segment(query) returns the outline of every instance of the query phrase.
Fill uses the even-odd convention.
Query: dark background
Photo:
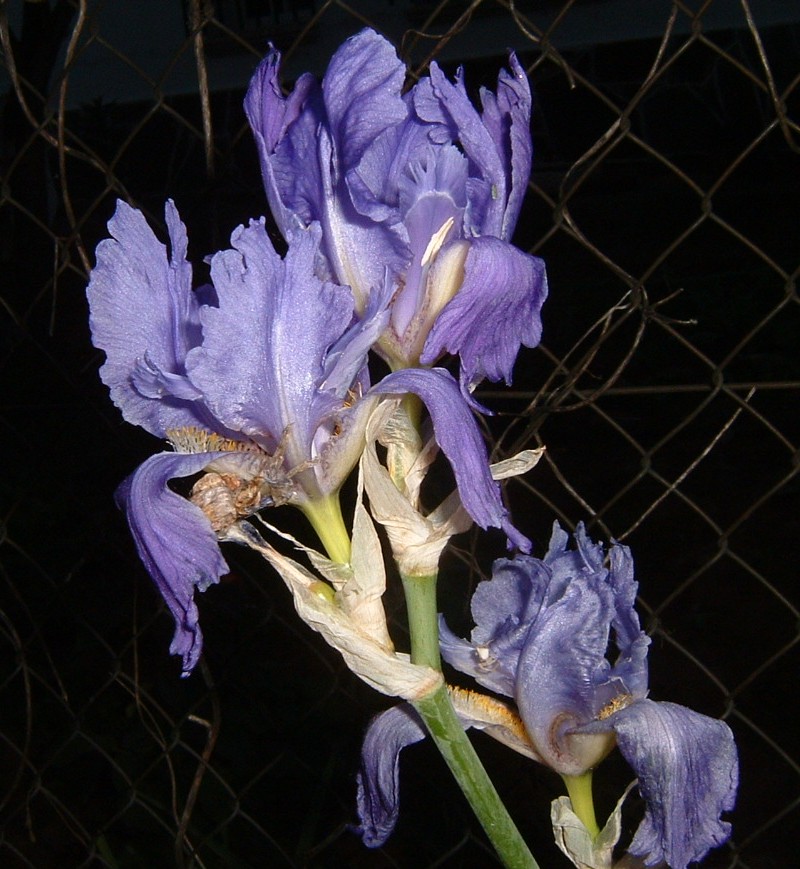
[[[535,96],[535,168],[514,241],[547,261],[551,288],[542,347],[520,354],[512,389],[484,389],[480,398],[499,413],[485,424],[499,456],[543,442],[547,459],[506,491],[517,524],[544,552],[552,519],[630,544],[636,560],[642,619],[651,635],[651,694],[728,720],[740,746],[742,778],[731,843],[709,855],[703,866],[782,869],[795,863],[800,811],[800,733],[793,710],[798,660],[800,314],[797,293],[800,164],[798,26],[787,3],[616,2],[292,4],[243,2],[148,4],[48,2],[4,6],[0,225],[0,866],[11,867],[494,866],[495,857],[432,746],[421,743],[403,757],[401,823],[384,849],[368,852],[352,832],[359,744],[369,717],[389,704],[347,672],[336,653],[296,617],[282,582],[248,552],[225,551],[233,572],[199,601],[206,642],[202,668],[186,681],[167,651],[173,626],[139,560],[112,495],[117,484],[161,444],[123,422],[96,374],[103,357],[89,343],[85,275],[118,195],[138,205],[160,227],[165,197],[174,198],[188,227],[191,258],[202,281],[204,256],[225,245],[234,226],[266,211],[255,151],[240,110],[244,87],[269,39],[286,50],[288,79],[305,69],[322,72],[335,45],[369,21],[394,41],[413,70],[435,55],[450,74],[463,60],[470,88],[493,85],[512,45],[529,73]],[[562,791],[559,778],[478,735],[475,744],[543,868],[567,865],[552,844],[548,803]],[[499,534],[465,534],[445,558],[440,600],[453,627],[469,630],[468,595],[504,548]],[[595,775],[600,816],[609,811],[631,774],[614,756]],[[397,646],[404,647],[402,599],[394,586],[387,596]],[[148,39],[125,41],[124,16],[137,15]],[[642,805],[630,799],[624,838],[636,829]],[[304,534],[293,514],[283,511],[269,518]]]

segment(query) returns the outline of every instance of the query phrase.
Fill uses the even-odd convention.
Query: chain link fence
[[[514,242],[547,260],[551,288],[540,349],[522,352],[512,390],[485,389],[479,397],[499,412],[486,422],[499,456],[544,443],[546,460],[506,490],[517,524],[543,551],[553,519],[629,543],[636,559],[644,621],[653,637],[651,693],[728,720],[741,748],[742,780],[731,842],[709,855],[703,866],[760,869],[795,865],[800,811],[800,735],[791,701],[798,671],[800,312],[796,287],[800,246],[800,9],[779,0],[443,0],[439,3],[194,0],[154,2],[44,0],[0,6],[3,59],[0,330],[3,459],[0,477],[0,864],[5,867],[493,866],[495,859],[431,746],[417,745],[402,761],[403,806],[398,830],[381,851],[366,851],[352,831],[359,742],[369,717],[384,706],[294,614],[282,583],[244,552],[228,553],[233,572],[200,600],[207,649],[200,671],[185,681],[167,652],[172,625],[138,560],[111,493],[154,446],[152,439],[122,422],[96,375],[101,356],[90,346],[84,290],[87,272],[117,196],[142,207],[157,225],[167,196],[175,199],[188,225],[192,262],[223,246],[234,226],[266,211],[255,151],[241,109],[243,90],[269,40],[285,51],[287,84],[305,68],[320,74],[341,39],[370,24],[394,41],[413,73],[435,57],[449,74],[463,62],[469,88],[493,83],[512,46],[528,71],[534,92],[535,170]],[[548,803],[559,791],[556,777],[477,736],[478,749],[543,867],[563,866],[549,830]],[[463,537],[445,562],[441,605],[467,628],[469,591],[503,549],[500,537]],[[611,808],[629,773],[611,757],[596,776],[600,813]],[[641,807],[633,802],[625,823],[634,830]],[[393,589],[387,603],[397,615],[403,602]]]

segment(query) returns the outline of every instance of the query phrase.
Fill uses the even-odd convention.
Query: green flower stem
[[[601,832],[596,820],[592,794],[592,769],[579,776],[562,776],[567,788],[573,811],[584,825],[592,837],[596,838]]]
[[[315,530],[330,559],[335,562],[345,564],[349,563],[351,558],[351,540],[346,528],[342,514],[338,493],[314,500],[300,506],[303,512]]]
[[[439,646],[438,618],[436,600],[437,575],[414,576],[401,574],[406,602],[411,640],[411,657],[412,663],[428,666],[438,671],[442,670]]]
[[[442,685],[432,694],[412,704],[423,719],[429,732],[503,863],[509,869],[540,869],[509,815],[457,717],[445,685]],[[413,576],[401,575],[407,603],[411,641],[411,661],[441,670],[436,607],[436,576]]]

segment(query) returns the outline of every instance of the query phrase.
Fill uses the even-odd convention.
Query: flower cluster
[[[398,752],[442,725],[441,751],[460,744],[460,760],[450,764],[499,853],[522,853],[499,800],[469,797],[480,778],[463,730],[474,726],[564,776],[571,799],[553,806],[555,838],[577,866],[609,867],[619,828],[618,812],[601,833],[584,798],[587,775],[616,745],[635,772],[648,809],[629,849],[649,865],[662,861],[681,869],[730,835],[721,813],[732,808],[737,781],[736,752],[728,726],[676,705],[647,699],[647,637],[638,626],[631,554],[616,544],[607,554],[578,528],[575,551],[557,526],[545,559],[530,557],[531,543],[512,524],[497,481],[532,468],[542,451],[530,450],[492,466],[475,417],[474,388],[484,379],[509,382],[519,348],[538,344],[547,285],[543,262],[510,243],[531,169],[530,90],[523,70],[513,53],[494,90],[481,90],[479,109],[469,100],[461,70],[451,82],[433,62],[428,75],[404,90],[406,71],[389,42],[366,29],[337,50],[321,83],[304,74],[286,97],[279,86],[280,54],[272,48],[253,77],[244,105],[256,140],[267,200],[286,247],[285,257],[275,251],[263,217],[233,231],[229,248],[209,256],[211,283],[194,287],[186,230],[172,201],[165,206],[168,247],[160,242],[140,212],[119,201],[87,288],[93,342],[107,356],[99,374],[125,419],[170,444],[136,469],[117,491],[139,553],[175,620],[172,650],[189,676],[202,651],[196,596],[229,570],[219,544],[236,543],[258,551],[285,581],[300,617],[340,652],[350,670],[379,691],[408,701],[375,719],[364,742],[358,799],[362,838],[372,847],[385,841],[398,819]],[[493,579],[479,585],[471,603],[476,626],[467,642],[440,623],[441,656],[492,695],[446,687],[441,667],[433,585],[446,542],[472,524],[502,529],[517,557],[496,562]],[[407,594],[412,654],[395,651],[383,607],[386,573],[376,522],[383,527]],[[288,538],[310,558],[312,571],[271,546],[258,529],[288,537],[266,521],[265,510],[286,504],[303,511],[325,553]],[[423,508],[422,482],[440,452],[451,466],[457,490],[431,511]],[[347,522],[338,493],[357,469],[355,505]],[[375,382],[369,360],[376,355],[390,372]],[[457,358],[458,378],[439,364],[449,353]],[[612,637],[618,655],[606,658]]]
[[[107,356],[100,375],[126,420],[168,440],[173,449],[149,458],[118,491],[140,554],[176,620],[172,652],[182,656],[185,675],[195,666],[202,646],[194,590],[204,590],[228,570],[217,541],[233,523],[269,506],[291,503],[305,512],[333,560],[350,561],[349,541],[341,528],[337,493],[364,451],[366,423],[380,397],[414,394],[428,407],[437,444],[452,464],[464,508],[481,527],[502,527],[513,544],[526,549],[528,541],[512,527],[488,465],[485,446],[469,406],[469,388],[484,377],[508,379],[520,343],[535,345],[541,333],[540,309],[547,293],[543,264],[508,243],[530,170],[530,95],[524,74],[512,56],[512,72],[501,75],[497,95],[485,93],[482,115],[468,102],[461,79],[450,84],[436,67],[407,94],[402,93],[405,70],[389,43],[368,29],[346,42],[332,60],[321,86],[304,75],[286,100],[278,88],[279,53],[271,51],[254,76],[245,104],[260,151],[268,201],[289,248],[284,260],[275,251],[261,219],[233,232],[231,247],[211,257],[211,285],[193,289],[185,229],[172,202],[166,204],[169,254],[137,211],[121,201],[109,225],[112,238],[100,243],[88,290],[93,341]],[[367,362],[370,350],[390,359],[394,372],[372,385]],[[462,389],[444,368],[429,367],[447,351],[461,354]],[[169,480],[205,473],[188,501],[168,487]],[[379,183],[380,172],[392,170],[390,184]]]
[[[455,702],[464,727],[479,727],[525,755],[561,774],[568,782],[588,774],[617,746],[636,774],[647,811],[628,849],[651,867],[664,861],[673,869],[684,869],[730,836],[730,824],[719,819],[722,812],[733,808],[738,780],[737,753],[729,726],[679,705],[648,699],[648,637],[641,629],[634,605],[637,590],[629,548],[614,544],[608,555],[578,526],[575,549],[568,549],[568,535],[556,524],[545,559],[523,555],[495,562],[492,578],[479,584],[472,599],[472,614],[476,624],[468,641],[458,638],[441,622],[441,651],[446,661],[489,691],[512,699],[517,713],[487,695],[472,695],[469,703]],[[398,815],[397,757],[401,749],[427,735],[412,707],[399,706],[375,718],[365,740],[358,793],[362,835],[367,845],[378,846],[390,835]],[[610,641],[617,650],[611,661],[607,658]]]

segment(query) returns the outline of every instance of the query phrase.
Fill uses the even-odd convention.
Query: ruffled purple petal
[[[510,61],[511,73],[502,69],[498,77],[497,94],[481,89],[481,101],[484,109],[482,120],[489,131],[503,164],[506,177],[510,179],[509,191],[500,236],[504,240],[509,241],[514,230],[530,176],[532,157],[532,141],[530,131],[530,121],[532,100],[528,79],[515,54],[511,52]]]
[[[512,545],[524,551],[530,551],[530,542],[511,523],[502,499],[499,485],[491,476],[486,448],[475,420],[454,379],[445,369],[407,369],[391,373],[372,389],[373,394],[396,394],[413,393],[419,396],[429,411],[436,440],[452,467],[462,504],[476,523],[482,528],[495,527],[503,529]]]
[[[459,69],[454,83],[450,82],[435,62],[430,65],[430,77],[422,80],[415,86],[413,94],[414,108],[421,119],[430,123],[443,125],[448,131],[452,141],[458,141],[474,167],[470,175],[481,180],[484,194],[478,222],[468,214],[467,226],[469,231],[475,234],[496,236],[501,239],[503,230],[503,217],[506,207],[508,181],[503,163],[491,134],[470,100],[463,82],[463,70]],[[491,197],[487,200],[484,193],[491,190]]]
[[[124,509],[140,557],[157,586],[174,618],[176,626],[169,652],[183,657],[183,676],[189,674],[199,660],[202,644],[202,635],[198,622],[198,611],[194,599],[194,590],[204,591],[228,571],[215,534],[208,519],[198,507],[169,488],[168,483],[171,479],[190,476],[201,471],[223,453],[192,454],[161,453],[148,458],[117,490],[117,503]]]
[[[621,752],[638,776],[638,786],[646,805],[645,815],[629,848],[630,853],[644,858],[648,866],[663,860],[673,869],[686,869],[688,864],[699,860],[712,848],[723,844],[730,837],[731,825],[721,819],[721,813],[734,808],[738,779],[738,757],[731,730],[724,722],[712,719],[677,704],[642,700],[624,709],[608,720],[613,727]]]
[[[467,391],[485,377],[494,382],[501,379],[511,383],[512,370],[520,345],[535,347],[542,336],[541,309],[547,295],[547,282],[543,260],[522,252],[497,238],[482,237],[471,240],[464,267],[464,280],[460,289],[437,318],[427,338],[420,359],[423,364],[434,364],[446,351],[461,356],[461,384]]]
[[[402,749],[425,738],[427,733],[419,717],[410,705],[404,704],[392,708],[375,717],[370,724],[364,739],[361,756],[361,767],[357,777],[357,805],[360,822],[357,832],[361,835],[365,845],[371,848],[380,847],[390,836],[396,824],[399,813],[399,756]]]
[[[262,220],[236,230],[231,240],[235,248],[214,255],[210,272],[219,297],[219,308],[203,311],[204,343],[190,358],[192,380],[202,388],[213,411],[229,428],[242,432],[268,450],[273,451],[288,428],[287,461],[291,467],[311,458],[311,444],[320,421],[342,403],[333,391],[322,391],[327,351],[344,333],[352,319],[353,301],[348,288],[320,281],[314,274],[314,262],[320,238],[318,225],[294,234],[284,262],[272,248]]]
[[[97,247],[97,261],[87,289],[93,344],[106,353],[107,360],[100,370],[101,379],[110,389],[111,397],[127,421],[163,438],[170,428],[208,425],[208,415],[199,400],[202,396],[188,379],[185,364],[188,353],[200,343],[199,302],[191,288],[191,267],[186,260],[186,232],[173,203],[169,200],[164,208],[172,252],[168,259],[166,247],[159,242],[140,211],[119,200],[108,226],[113,238],[102,241]]]
[[[441,649],[443,658],[458,670],[474,677],[478,683],[492,691],[511,697],[515,695],[519,657],[529,633],[533,629],[550,581],[550,573],[540,560],[525,556],[519,556],[514,559],[498,559],[493,566],[492,579],[479,583],[472,597],[471,610],[475,625],[469,642],[457,639],[440,620]]]

